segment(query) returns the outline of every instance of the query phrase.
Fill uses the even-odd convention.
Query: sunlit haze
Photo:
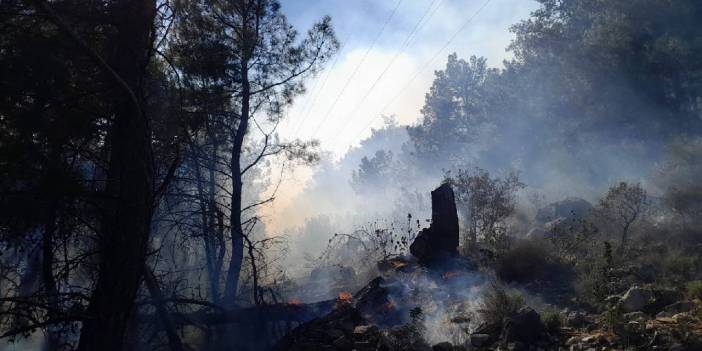
[[[392,116],[401,124],[411,124],[417,121],[435,70],[443,68],[448,54],[456,52],[459,57],[484,56],[491,67],[502,67],[502,61],[512,57],[506,49],[513,36],[509,31],[510,26],[527,17],[539,5],[533,0],[473,0],[467,1],[445,0],[401,0],[363,1],[325,0],[303,1],[290,0],[281,2],[290,22],[301,32],[310,27],[312,23],[328,13],[331,17],[342,47],[321,73],[307,82],[307,93],[296,99],[280,129],[280,135],[284,138],[318,139],[322,150],[328,152],[324,157],[338,158],[370,134],[372,128],[383,125],[383,116]],[[300,224],[306,218],[298,216],[280,216],[289,206],[300,206],[293,203],[294,197],[302,191],[314,169],[299,167],[286,173],[277,193],[276,202],[261,211],[265,216],[269,234],[277,234],[290,225]]]

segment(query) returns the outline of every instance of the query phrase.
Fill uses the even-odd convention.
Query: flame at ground
[[[290,298],[287,303],[290,305],[301,305],[302,303],[302,301],[300,299],[296,298]]]
[[[338,300],[345,302],[349,302],[352,298],[352,294],[348,292],[344,291],[343,291],[339,293]]]

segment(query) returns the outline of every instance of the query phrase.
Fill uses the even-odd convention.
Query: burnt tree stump
[[[457,212],[453,190],[449,184],[444,184],[431,192],[432,206],[432,221],[430,227],[423,229],[418,235],[410,247],[410,252],[421,262],[427,262],[440,257],[457,254],[457,250],[459,243],[459,226]]]

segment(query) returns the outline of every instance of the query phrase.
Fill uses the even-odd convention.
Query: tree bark
[[[153,0],[118,1],[112,5],[112,19],[117,32],[111,40],[109,64],[130,89],[117,90],[114,105],[114,119],[110,132],[110,157],[105,191],[108,197],[102,210],[101,231],[98,242],[99,255],[98,278],[87,309],[88,317],[83,323],[78,350],[118,351],[123,349],[125,334],[134,309],[134,302],[144,269],[154,203],[154,175],[150,128],[143,111],[141,97],[142,83],[151,54],[156,6]]]
[[[241,154],[245,135],[248,128],[250,109],[250,97],[251,91],[248,73],[248,64],[247,60],[243,60],[241,64],[242,86],[242,93],[241,110],[239,124],[233,137],[232,154],[230,168],[232,179],[232,194],[230,211],[231,241],[231,258],[227,275],[224,296],[224,305],[232,309],[236,304],[236,295],[238,288],[238,281],[240,276],[244,254],[244,245],[243,230],[241,218],[243,183],[241,171]]]

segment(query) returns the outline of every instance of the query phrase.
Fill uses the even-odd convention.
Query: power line
[[[472,21],[492,0],[486,0],[477,11],[462,24],[459,28],[449,39],[422,67],[398,92],[395,96],[384,105],[379,114],[372,118],[350,141],[349,146],[376,120],[380,117],[385,110],[395,102],[414,81],[418,78],[420,74],[424,72],[431,64]]]
[[[416,24],[403,43],[393,57],[373,83],[366,93],[356,105],[352,111],[342,120],[346,121],[342,128],[334,135],[334,139],[341,134],[351,122],[351,118],[357,112],[361,105],[370,94],[380,81],[393,65],[397,59],[407,48],[414,38],[417,32],[426,25],[426,24],[440,6],[438,6],[432,10],[432,6],[436,3],[437,0],[432,0],[427,9]],[[423,20],[427,17],[427,21]]]
[[[403,0],[398,0],[394,8],[383,24],[380,30],[364,54],[362,58],[356,66],[354,70],[345,83],[341,90],[336,97],[329,109],[327,113],[322,120],[317,126],[313,132],[312,137],[316,136],[320,129],[323,124],[325,123],[333,109],[338,102],[340,98],[343,94],[351,81],[354,77],[381,35],[383,34],[387,25],[394,16]]]
[[[329,78],[329,77],[341,55],[340,51],[335,57],[330,67],[327,71],[320,87],[316,90],[312,97],[312,100],[308,101],[308,102],[303,109],[302,119],[294,131],[292,139],[296,137],[305,121],[305,117],[310,113],[313,107],[320,92],[324,87]],[[351,33],[349,32],[345,37],[346,40],[350,37]],[[319,83],[319,79],[315,85],[315,89]]]

